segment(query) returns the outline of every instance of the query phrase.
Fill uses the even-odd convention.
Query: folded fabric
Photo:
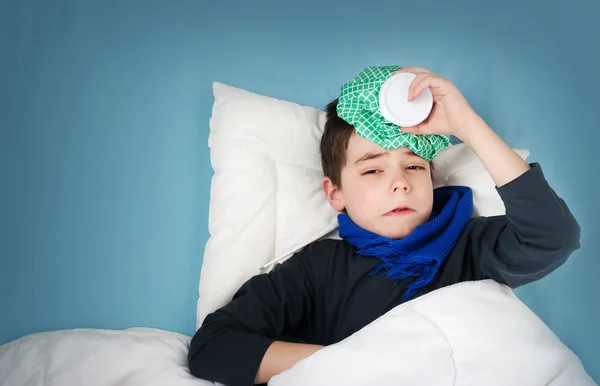
[[[597,386],[587,373],[578,357],[524,304],[520,301],[509,287],[492,280],[463,282],[442,288],[395,307],[382,316],[340,342],[329,345],[297,363],[289,369],[270,379],[269,386],[387,386],[391,385],[434,386],[504,386],[508,385]]]
[[[338,116],[353,126],[357,134],[379,145],[388,150],[400,147],[407,147],[421,157],[429,161],[433,159],[444,149],[449,145],[449,137],[444,135],[417,135],[401,132],[400,127],[386,120],[380,112],[379,99],[379,94],[382,84],[396,71],[402,68],[401,66],[393,65],[391,66],[371,66],[366,68],[353,79],[342,86],[337,107]]]

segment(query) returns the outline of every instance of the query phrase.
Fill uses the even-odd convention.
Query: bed
[[[210,125],[209,145],[213,170],[209,222],[210,237],[206,246],[199,286],[197,325],[198,329],[207,314],[227,303],[239,286],[254,275],[265,273],[314,240],[337,237],[336,213],[330,208],[321,191],[321,171],[318,145],[325,118],[322,110],[258,94],[215,82],[213,88],[215,98]],[[556,337],[554,333],[505,286],[488,280],[456,284],[400,305],[345,340],[318,352],[270,381],[271,386],[310,385],[536,385],[594,385],[576,355]],[[165,385],[176,386],[214,384],[192,377],[187,366],[187,351],[191,336],[146,327],[123,330],[80,329],[44,332],[25,336],[0,347],[0,385],[23,386],[43,385],[54,386],[82,385],[103,386]],[[492,181],[475,155],[463,144],[455,144],[442,152],[435,160],[434,186],[467,185],[474,190],[475,215],[490,216],[504,214],[504,208]],[[529,154],[527,150],[515,149],[525,160]],[[243,193],[235,186],[244,186],[247,190]]]

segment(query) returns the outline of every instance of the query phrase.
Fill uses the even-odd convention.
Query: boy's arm
[[[492,178],[497,187],[501,187],[516,178],[530,169],[529,164],[525,161],[492,130],[480,116],[473,114],[466,125],[459,130],[455,135],[463,142],[470,147],[473,152],[477,155]]]
[[[190,344],[188,362],[191,373],[197,377],[231,386],[266,383],[275,375],[315,352],[320,346],[289,343],[277,341],[286,333],[290,331],[312,312],[315,283],[313,269],[304,257],[311,248],[307,248],[276,267],[272,272],[255,276],[246,282],[238,291],[229,304],[207,316],[202,326],[195,334]]]
[[[266,383],[274,376],[290,368],[297,362],[310,356],[325,346],[308,344],[292,343],[279,341],[275,341],[270,345],[263,358],[255,379],[255,384],[261,384]]]
[[[558,197],[547,181],[539,164],[535,163],[530,166],[500,138],[495,133],[481,118],[475,117],[456,135],[477,154],[496,184],[496,188],[504,203],[506,210],[506,215],[478,219],[470,237],[470,247],[476,270],[476,276],[480,278],[491,278],[509,285],[513,288],[540,279],[564,263],[574,250],[579,249],[580,227],[564,201]]]
[[[541,278],[564,262],[573,251],[579,247],[580,228],[563,200],[559,198],[548,184],[538,164],[529,165],[502,140],[495,133],[471,107],[464,96],[451,81],[421,67],[406,67],[396,72],[409,72],[417,74],[410,84],[408,100],[413,101],[427,87],[433,95],[434,105],[429,116],[424,122],[412,127],[401,127],[403,132],[414,134],[449,134],[457,136],[476,153],[491,176],[505,205],[507,215],[476,219],[471,225],[469,236],[470,246],[468,252],[476,265],[475,278],[492,278],[514,287]]]

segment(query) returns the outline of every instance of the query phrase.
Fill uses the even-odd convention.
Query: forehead
[[[388,152],[381,146],[354,133],[351,137],[348,144],[347,153],[347,164],[353,163],[362,157],[367,153],[383,153]],[[389,151],[398,152],[407,155],[414,156],[415,154],[410,150],[406,147],[395,149]]]

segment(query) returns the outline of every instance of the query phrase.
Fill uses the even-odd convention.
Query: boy
[[[405,147],[388,150],[356,134],[353,127],[337,115],[337,100],[327,106],[327,121],[321,144],[324,175],[323,189],[331,206],[341,213],[339,217],[341,240],[325,240],[314,242],[267,274],[254,276],[242,286],[229,304],[208,316],[192,340],[189,353],[189,367],[193,375],[230,386],[261,384],[323,347],[339,342],[403,302],[440,288],[464,281],[490,279],[515,287],[540,279],[560,266],[579,245],[579,226],[567,207],[548,184],[538,164],[527,164],[473,111],[463,96],[451,82],[423,68],[412,67],[399,70],[417,74],[409,90],[410,101],[428,87],[434,96],[434,107],[427,121],[414,127],[401,128],[404,133],[455,135],[476,153],[493,179],[506,208],[506,216],[472,218],[472,192],[465,187],[444,187],[433,192],[430,163]]]

